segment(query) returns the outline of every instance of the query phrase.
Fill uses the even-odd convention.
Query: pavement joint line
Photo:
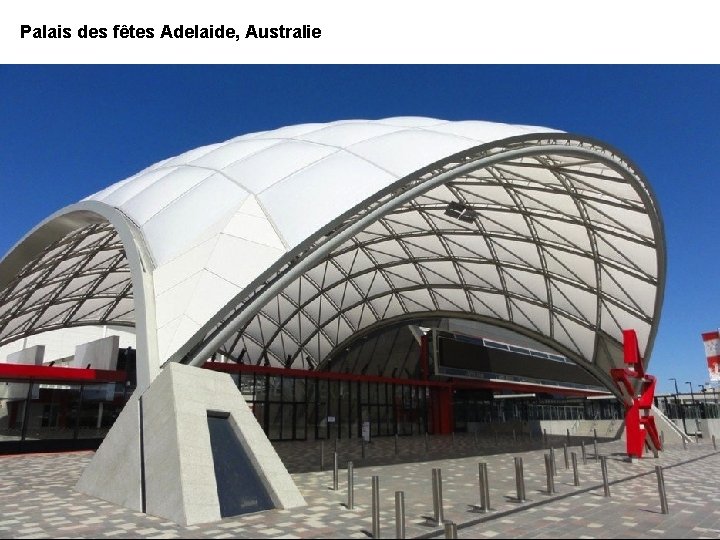
[[[604,484],[600,483],[592,486],[575,491],[541,500],[513,508],[500,512],[465,522],[456,524],[458,530],[467,528],[510,516],[526,510],[538,508],[547,504],[556,502],[602,488]],[[612,486],[654,474],[655,470],[635,474],[628,477],[609,481],[608,485]],[[717,451],[712,453],[690,459],[664,467],[663,470],[669,469],[689,464],[712,456],[717,455]],[[445,534],[444,527],[415,537],[417,539],[428,539],[437,537]]]

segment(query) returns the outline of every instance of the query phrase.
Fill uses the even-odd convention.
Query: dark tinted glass
[[[232,427],[230,418],[208,412],[208,422],[221,517],[227,517],[274,508],[271,498],[257,473]]]

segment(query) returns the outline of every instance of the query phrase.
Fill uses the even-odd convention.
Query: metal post
[[[546,477],[547,493],[550,495],[556,492],[554,485],[554,479],[553,474],[550,454],[545,453],[544,456],[545,459]]]
[[[715,435],[712,435],[712,441],[714,449],[715,450],[717,450],[717,447]]]
[[[577,461],[577,454],[574,452],[572,452],[571,455],[572,466],[573,470],[574,486],[578,486],[580,485],[579,481],[579,477]]]
[[[685,438],[684,435],[682,439],[683,445],[684,450],[687,450],[687,443]]]
[[[457,539],[457,525],[452,521],[444,522],[444,531],[446,539]]]
[[[396,539],[405,539],[405,512],[404,491],[395,491],[395,507],[396,529]]]
[[[33,385],[39,383],[28,383],[28,388],[24,405],[23,412],[23,421],[21,429],[21,440],[25,440],[27,432],[29,422],[31,405]],[[77,421],[79,422],[80,415],[78,412]],[[79,396],[82,397],[82,391]]]
[[[334,452],[333,476],[333,489],[334,491],[338,491],[338,480],[339,482],[338,473],[338,453]]]
[[[594,446],[595,461],[597,462],[599,458],[599,456],[597,444],[597,439],[595,438],[593,442]]]
[[[551,464],[553,477],[557,475],[556,461],[554,447],[551,447],[550,450]]]
[[[320,471],[324,471],[324,441],[321,441],[320,464]]]
[[[543,445],[546,446],[547,446],[547,434],[546,429],[543,429]]]
[[[349,461],[347,465],[348,483],[347,504],[347,508],[351,510],[354,508],[354,477],[353,462]]]
[[[600,456],[601,469],[602,473],[604,492],[604,497],[610,497],[610,491],[608,479],[608,473],[607,469],[606,456]]]
[[[594,439],[597,439],[597,429],[595,428],[593,428],[593,431]]]
[[[524,477],[523,466],[523,462],[522,457],[515,457],[514,460],[515,464],[516,482],[516,486],[517,496],[518,502],[523,502],[526,500],[525,491]]]
[[[570,434],[570,430],[568,427],[566,431],[567,433],[567,444],[569,447],[571,443],[570,441],[571,439]]]
[[[482,512],[486,512],[490,511],[490,505],[489,482],[487,467],[487,463],[479,463],[479,482],[480,504],[480,509]]]
[[[373,538],[380,538],[380,519],[379,512],[380,514],[379,505],[379,476],[372,476],[372,532]]]
[[[433,482],[433,506],[435,523],[441,524],[444,520],[444,516],[442,488],[442,477],[440,468],[432,468]]]
[[[564,451],[564,457],[565,469],[567,470],[569,469],[569,465],[568,448],[567,444],[565,444],[563,449]]]
[[[661,466],[657,465],[655,468],[657,477],[658,489],[660,498],[661,508],[661,512],[664,514],[668,514],[669,512],[665,485],[664,480],[663,470]]]
[[[439,508],[437,492],[437,469],[432,467],[432,488],[433,514],[433,518],[436,523],[440,522],[439,521]]]
[[[583,440],[581,443],[581,451],[583,464],[584,466],[587,465],[587,458],[585,445]]]

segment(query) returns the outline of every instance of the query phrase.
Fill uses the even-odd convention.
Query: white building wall
[[[75,346],[113,335],[119,336],[119,349],[125,348],[129,346],[135,348],[135,333],[134,328],[107,325],[109,326],[87,326],[63,329],[40,333],[0,347],[0,362],[5,362],[10,354],[35,345],[45,345],[44,363],[75,355]]]

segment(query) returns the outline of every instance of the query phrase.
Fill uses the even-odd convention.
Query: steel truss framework
[[[124,248],[114,228],[107,222],[85,226],[70,233],[50,244],[20,270],[0,294],[0,345],[31,334],[66,327],[94,324],[106,324],[134,326],[135,322],[131,276]]]
[[[257,295],[272,282],[282,282],[282,290],[241,323],[243,310],[255,299],[251,296],[199,342],[227,335],[218,350],[234,358],[246,355],[244,361],[289,366],[321,366],[366,329],[403,318],[444,315],[487,320],[514,328],[540,339],[605,379],[609,368],[622,361],[621,340],[623,328],[635,328],[650,348],[661,303],[665,266],[663,238],[657,207],[635,169],[616,154],[588,140],[554,138],[549,140],[526,140],[500,148],[484,149],[452,159],[407,181],[380,197],[375,204],[331,226],[331,235],[323,235],[257,289]],[[321,245],[403,193],[423,185],[429,186],[423,193],[381,215],[332,250],[321,262],[290,280],[294,266]],[[475,169],[467,165],[489,156],[552,145],[548,152],[533,152]],[[432,180],[450,172],[450,180],[434,185]],[[468,172],[451,175],[464,167]]]

